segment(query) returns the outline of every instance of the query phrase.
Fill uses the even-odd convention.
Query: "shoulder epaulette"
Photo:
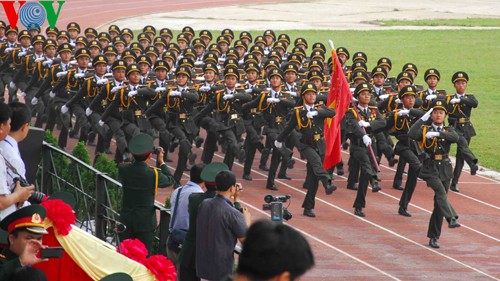
[[[378,107],[377,106],[373,106],[369,105],[368,107],[374,109],[378,109]]]

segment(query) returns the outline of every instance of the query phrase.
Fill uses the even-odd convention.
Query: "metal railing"
[[[76,213],[78,227],[117,247],[119,229],[123,227],[119,222],[119,213],[123,192],[121,183],[70,154],[48,143],[43,142],[42,151],[42,158],[37,175],[37,184],[45,194],[50,195],[58,191],[64,191],[72,193],[76,199],[75,213]],[[159,216],[159,224],[156,231],[153,253],[166,254],[167,238],[169,234],[170,210],[166,208],[156,200],[155,207]]]

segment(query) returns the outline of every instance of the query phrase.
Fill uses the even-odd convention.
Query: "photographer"
[[[196,269],[198,276],[203,280],[220,280],[228,275],[232,275],[234,262],[233,251],[238,239],[241,243],[251,222],[251,216],[247,209],[241,207],[238,201],[242,188],[240,184],[236,182],[236,176],[230,171],[221,171],[216,176],[215,181],[217,188],[217,194],[215,198],[207,199],[202,202],[199,208],[196,226],[197,227],[196,240]]]
[[[22,141],[27,136],[29,129],[29,123],[31,116],[26,105],[16,102],[9,106],[0,102],[0,220],[16,210],[17,206],[30,205],[26,202],[33,192],[35,186],[31,185],[26,187],[22,187],[19,181],[14,182],[14,178],[21,177],[25,178],[25,166],[20,154],[18,147],[18,142]],[[6,166],[7,162],[16,169],[17,174]]]
[[[159,147],[159,152],[157,156],[157,161],[159,168],[149,167],[147,163],[151,158],[154,148],[153,139],[150,135],[144,134],[138,134],[131,139],[128,147],[135,160],[133,163],[119,165],[119,179],[123,187],[123,193],[122,206],[120,216],[120,222],[126,226],[125,231],[120,234],[120,240],[137,238],[144,243],[150,254],[151,252],[154,235],[154,231],[157,225],[156,215],[154,205],[157,189],[171,186],[174,182],[173,176],[164,162],[163,153],[163,149]]]

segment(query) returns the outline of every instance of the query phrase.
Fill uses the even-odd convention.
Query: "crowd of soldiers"
[[[260,152],[259,169],[268,172],[266,189],[278,190],[274,178],[290,179],[286,171],[294,166],[293,152],[295,147],[307,162],[307,174],[303,185],[308,191],[303,204],[304,215],[314,217],[314,200],[320,181],[328,195],[337,188],[332,182],[335,167],[339,176],[344,174],[343,161],[326,171],[322,166],[325,150],[323,131],[324,119],[335,117],[336,111],[327,105],[332,67],[332,58],[327,59],[325,44],[318,42],[311,45],[303,38],[292,39],[286,34],[276,35],[273,30],[266,30],[262,36],[253,37],[249,32],[242,31],[237,39],[232,29],[224,29],[218,37],[207,30],[196,32],[188,25],[174,38],[172,31],[166,27],[158,31],[149,24],[135,37],[131,29],[111,25],[107,32],[98,32],[90,27],[82,31],[75,21],[67,25],[66,30],[47,28],[44,36],[36,29],[19,31],[0,21],[1,59],[0,98],[7,87],[9,102],[22,96],[36,117],[35,126],[52,131],[56,125],[60,126],[58,145],[65,149],[69,135],[89,144],[96,144],[96,153],[109,151],[111,140],[116,140],[115,162],[130,161],[127,143],[132,137],[142,132],[156,136],[163,151],[173,153],[178,146],[178,159],[174,177],[179,187],[183,172],[195,163],[197,156],[192,147],[203,147],[201,161],[209,164],[218,148],[224,153],[224,162],[231,169],[235,160],[244,164],[242,179],[252,180],[251,169],[256,153]],[[352,57],[346,48],[338,47],[336,53],[353,93],[352,104],[342,121],[341,131],[343,150],[349,150],[347,189],[358,190],[354,206],[356,216],[364,216],[366,191],[370,184],[374,193],[380,190],[377,165],[384,156],[391,167],[397,165],[392,188],[403,190],[398,213],[409,217],[408,205],[426,160],[430,155],[435,161],[448,160],[449,146],[443,145],[440,138],[424,132],[422,140],[411,138],[410,127],[429,114],[434,105],[446,109],[449,126],[458,133],[456,166],[452,175],[445,174],[441,178],[451,179],[451,189],[458,192],[457,184],[465,161],[471,168],[473,176],[478,169],[477,159],[467,146],[475,132],[470,120],[471,110],[479,105],[474,96],[465,92],[469,78],[466,72],[456,72],[451,79],[457,93],[448,94],[437,87],[441,77],[438,69],[430,68],[424,72],[425,87],[413,83],[419,72],[415,64],[408,63],[394,73],[390,58],[380,58],[373,70],[369,71],[365,52],[355,52]],[[403,188],[403,174],[407,165],[408,177]],[[426,139],[435,140],[426,146]],[[165,152],[165,161],[172,161]]]

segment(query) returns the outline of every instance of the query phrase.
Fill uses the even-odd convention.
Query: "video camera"
[[[283,203],[288,202],[286,201],[292,197],[289,195],[274,196],[272,195],[267,195],[264,197],[264,201],[268,204],[263,204],[263,210],[270,210],[271,212],[271,220],[274,221],[281,222],[284,220],[288,221],[292,218],[292,214],[288,211],[286,207],[283,206]]]

